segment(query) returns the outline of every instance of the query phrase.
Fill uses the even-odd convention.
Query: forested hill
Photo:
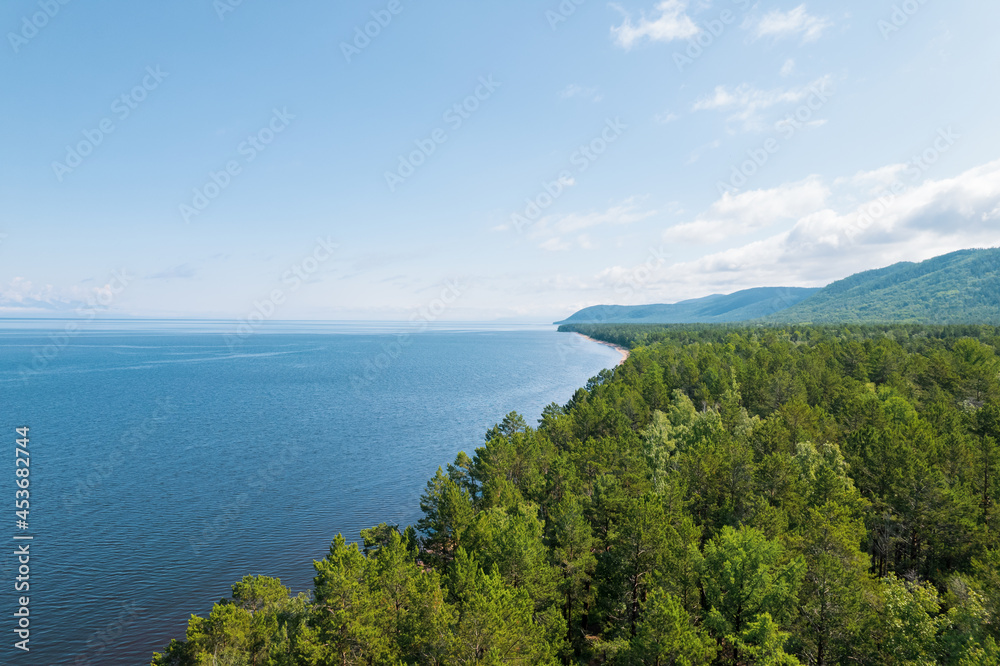
[[[908,322],[917,323],[1000,323],[1000,249],[962,250],[918,263],[901,263],[879,270],[864,272],[834,283],[804,301],[765,318],[769,322],[792,323]]]
[[[758,322],[763,323],[971,323],[1000,324],[1000,248],[958,251],[919,263],[902,262],[885,268],[856,274],[820,289],[780,288],[750,289],[728,295],[715,295],[668,305],[617,306],[604,305],[585,308],[558,324],[603,323],[649,323],[653,324]]]
[[[579,323],[647,323],[662,324],[685,323],[730,323],[760,318],[787,308],[808,298],[819,290],[807,288],[754,288],[726,295],[719,294],[672,304],[662,304],[631,306],[601,305],[583,309],[558,324]]]
[[[463,453],[431,478],[420,501],[422,517],[414,527],[381,524],[360,535],[336,536],[326,557],[316,562],[312,595],[293,596],[274,578],[247,575],[206,617],[191,617],[185,641],[174,641],[153,664],[268,664],[274,666],[344,664],[496,665],[577,664],[725,666],[812,664],[994,666],[1000,662],[1000,363],[1000,329],[991,327],[624,327],[586,327],[594,337],[631,346],[632,354],[620,367],[603,371],[562,405],[551,404],[535,428],[513,413],[487,432],[470,457]]]

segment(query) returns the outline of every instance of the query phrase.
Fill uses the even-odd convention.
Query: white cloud
[[[539,246],[543,249],[552,251],[569,249],[571,244],[563,239],[564,236],[576,234],[584,230],[607,226],[613,227],[627,225],[646,219],[657,214],[657,210],[643,210],[634,196],[603,211],[595,211],[587,213],[573,213],[566,215],[549,215],[542,218],[532,227],[531,237],[535,239],[544,239]],[[595,242],[587,234],[578,234],[576,240],[580,248],[589,249],[595,246]]]
[[[574,213],[563,216],[547,216],[538,222],[535,228],[552,230],[557,233],[567,233],[604,225],[625,225],[648,218],[656,214],[655,210],[641,210],[634,197],[600,212],[593,212],[584,214]]]
[[[21,277],[15,277],[6,285],[0,288],[0,305],[4,309],[34,308],[47,309],[64,309],[68,304],[67,300],[56,293],[52,285],[37,286],[25,278]]]
[[[74,286],[68,289],[58,289],[50,284],[38,285],[23,277],[15,277],[6,285],[0,285],[0,312],[13,313],[64,313],[81,312],[99,303],[109,303],[115,298],[110,284],[86,289]]]
[[[148,275],[146,279],[187,279],[195,277],[197,271],[190,263],[185,263],[180,265]]]
[[[830,194],[829,188],[816,176],[799,182],[786,184],[770,190],[756,190],[735,194],[727,193],[693,221],[669,228],[664,234],[664,240],[675,242],[713,243],[735,236],[742,235],[780,223],[795,220],[824,206]]]
[[[796,65],[795,60],[790,58],[786,60],[782,67],[780,71],[780,75],[784,78],[786,78],[794,73]]]
[[[777,39],[800,36],[803,44],[819,39],[824,31],[833,25],[831,21],[825,17],[820,18],[807,13],[805,4],[786,12],[774,10],[765,15],[756,25],[754,33],[757,38],[770,37]]]
[[[630,14],[618,8],[626,16],[621,26],[612,27],[612,33],[617,44],[627,50],[640,41],[645,38],[655,41],[667,42],[680,39],[686,39],[697,35],[701,31],[685,12],[687,3],[682,0],[663,0],[656,7],[657,13],[652,19],[643,14],[638,22],[634,24]]]
[[[539,245],[540,248],[549,251],[565,251],[571,249],[571,244],[564,242],[560,237],[552,237]]]
[[[576,97],[581,97],[592,101],[596,103],[603,100],[603,95],[599,91],[597,87],[592,87],[586,88],[576,84],[571,84],[559,92],[559,96],[563,99],[570,99]]]
[[[688,165],[693,164],[699,161],[703,155],[709,151],[718,149],[722,144],[720,138],[706,144],[699,146],[692,151],[686,163]]]
[[[658,114],[653,118],[657,123],[664,124],[668,124],[677,120],[678,116],[672,112],[668,112],[663,114]]]
[[[761,130],[765,128],[761,113],[776,106],[801,103],[829,86],[831,77],[827,76],[804,86],[795,88],[763,90],[746,83],[733,87],[720,85],[716,87],[712,94],[697,100],[692,107],[692,111],[721,110],[733,111],[727,120],[741,122],[746,130]]]
[[[856,190],[861,199],[874,197],[893,183],[900,179],[901,175],[908,168],[908,164],[892,164],[869,171],[858,172],[852,176],[837,178],[834,182],[834,187],[850,190]],[[853,193],[848,192],[848,197]],[[859,197],[854,197],[855,201]]]
[[[573,187],[576,185],[576,180],[571,176],[562,176],[557,179],[557,182],[565,189]],[[512,229],[517,225],[514,225],[509,222],[504,222],[491,228],[491,231],[498,232],[505,232]]]
[[[859,271],[882,267],[900,261],[919,261],[964,248],[997,246],[996,218],[1000,213],[1000,160],[969,170],[952,178],[919,182],[919,174],[891,166],[849,178],[837,179],[832,189],[835,196],[859,187],[870,193],[861,203],[834,206],[821,197],[801,196],[793,226],[765,238],[659,270],[637,302],[662,302],[666,293],[674,300],[759,286],[821,286]],[[898,195],[870,194],[873,181],[886,179],[889,173],[895,173]],[[699,218],[710,221],[720,209],[734,213],[739,207],[734,196],[727,206],[722,199]],[[767,211],[762,199],[753,209]],[[795,184],[776,189],[787,190]],[[823,187],[817,178],[814,185]]]

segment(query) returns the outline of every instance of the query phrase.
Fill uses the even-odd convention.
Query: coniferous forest
[[[564,405],[551,404],[534,426],[514,412],[489,431],[471,455],[461,454],[427,482],[416,526],[377,525],[359,535],[336,536],[325,559],[317,561],[313,592],[294,596],[275,578],[247,576],[204,617],[191,617],[185,641],[175,641],[153,659],[153,665],[515,664],[758,665],[997,665],[1000,661],[1000,327],[877,326],[767,327],[596,325],[564,328],[631,348],[627,362],[592,379]]]

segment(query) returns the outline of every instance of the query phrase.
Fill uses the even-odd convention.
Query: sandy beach
[[[630,355],[630,351],[622,346],[590,337],[580,333],[576,332],[574,333],[586,339],[612,348],[618,351],[622,354],[622,357],[618,364],[619,366],[626,361]]]

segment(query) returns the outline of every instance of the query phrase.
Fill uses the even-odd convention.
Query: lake
[[[7,464],[0,468],[0,487],[9,515],[0,569],[5,580],[0,602],[1,663],[34,664],[147,664],[153,652],[182,635],[190,613],[206,614],[244,574],[276,575],[295,592],[312,589],[312,560],[323,558],[338,531],[353,541],[360,530],[383,521],[407,525],[419,519],[418,498],[435,470],[482,443],[485,430],[515,409],[534,425],[546,403],[565,403],[587,379],[621,360],[616,350],[549,327],[472,325],[442,326],[419,332],[406,324],[281,324],[246,337],[232,336],[223,322],[84,324],[67,333],[64,322],[7,321],[0,330],[0,433],[8,442]],[[31,535],[30,588],[31,653],[12,649],[16,534]],[[30,528],[24,533],[14,527],[14,452],[17,426],[30,426]]]

